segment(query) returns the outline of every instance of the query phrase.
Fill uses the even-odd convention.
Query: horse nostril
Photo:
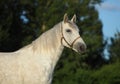
[[[80,45],[79,49],[80,49],[81,52],[85,52],[86,48],[85,45]]]

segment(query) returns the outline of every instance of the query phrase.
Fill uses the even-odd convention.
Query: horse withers
[[[0,53],[0,84],[51,84],[52,79],[52,75],[56,64],[60,57],[65,46],[74,50],[74,51],[82,53],[83,52],[86,50],[86,45],[83,40],[81,36],[79,34],[79,30],[77,25],[76,24],[76,16],[75,14],[71,20],[69,20],[67,14],[65,14],[63,20],[57,24],[51,29],[47,31],[30,44],[14,52],[8,53]]]

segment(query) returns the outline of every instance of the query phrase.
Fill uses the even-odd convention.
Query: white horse
[[[86,46],[79,34],[79,30],[76,24],[75,25],[76,20],[76,16],[75,14],[71,20],[68,20],[67,14],[65,14],[64,17],[63,21],[62,21],[56,25],[51,29],[44,33],[37,39],[30,44],[25,47],[14,52],[8,53],[0,53],[0,84],[51,84],[52,76],[55,66],[60,57],[62,52],[64,48],[64,46],[68,47],[76,51],[77,52],[84,52],[86,48]]]

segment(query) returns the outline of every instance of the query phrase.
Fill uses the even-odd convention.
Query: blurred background
[[[0,52],[10,52],[15,51],[24,46],[30,43],[44,32],[49,29],[53,27],[58,22],[62,21],[64,14],[68,13],[70,20],[75,13],[77,16],[77,24],[79,27],[81,32],[80,33],[87,45],[87,50],[85,54],[79,54],[67,48],[66,47],[55,69],[53,80],[53,84],[120,84],[120,30],[120,0],[0,0]]]

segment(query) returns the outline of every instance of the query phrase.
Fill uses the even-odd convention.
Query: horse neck
[[[41,35],[37,40],[33,42],[33,50],[38,53],[42,56],[47,57],[51,59],[52,59],[52,60],[54,63],[55,65],[58,60],[59,59],[64,47],[63,46],[61,43],[61,36],[62,38],[61,33],[61,27],[60,23],[56,25],[51,29]]]

